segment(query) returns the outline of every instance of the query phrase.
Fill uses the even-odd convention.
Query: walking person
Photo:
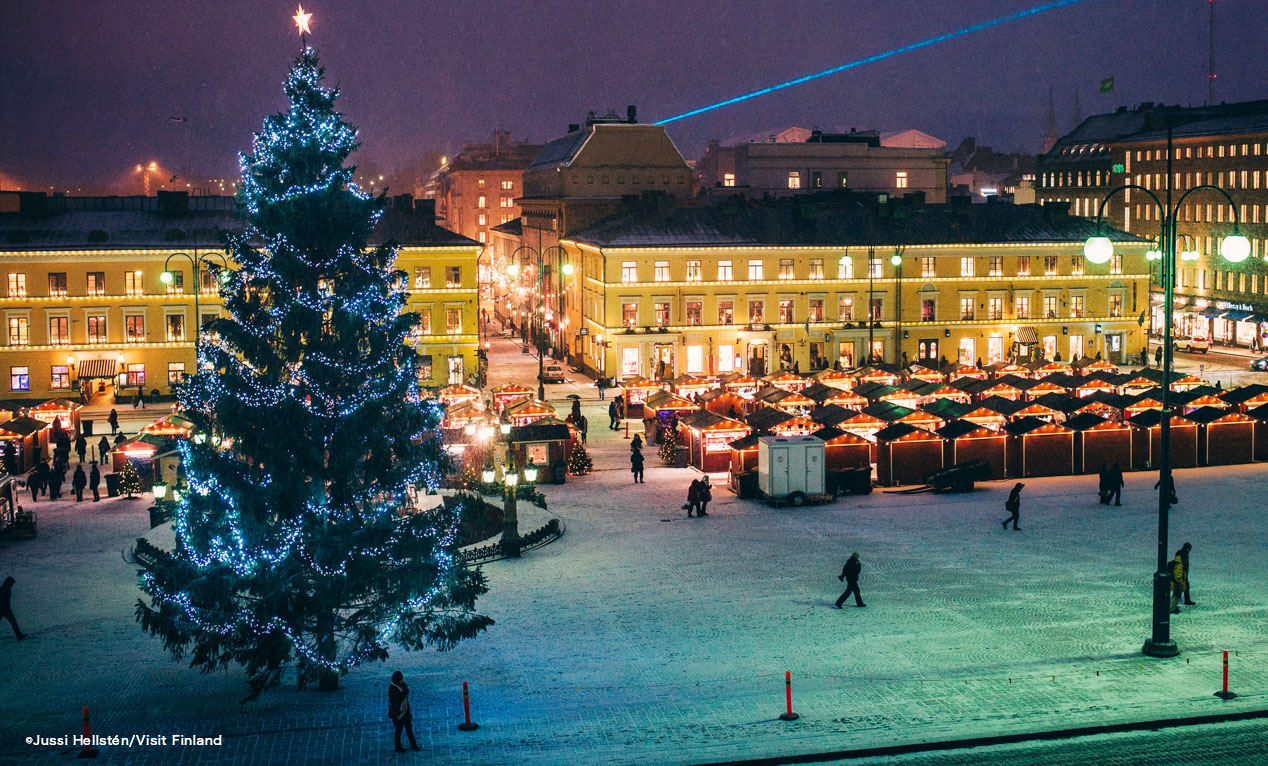
[[[93,497],[93,502],[100,502],[99,489],[101,478],[97,461],[93,460],[91,463],[88,486],[92,493]]]
[[[1180,614],[1179,603],[1180,599],[1185,587],[1185,569],[1179,550],[1170,563],[1171,585],[1170,612],[1174,614]]]
[[[112,431],[112,435],[118,432],[118,414],[116,410],[112,408],[108,416],[108,423],[110,424]]]
[[[582,414],[579,419],[579,427],[582,444],[587,444],[588,426],[588,419]]]
[[[79,458],[79,463],[83,463],[86,458],[88,445],[85,437],[81,432],[75,441],[75,449]]]
[[[1116,461],[1110,469],[1108,475],[1108,490],[1114,501],[1114,506],[1121,506],[1121,493],[1125,483],[1123,472],[1119,464]]]
[[[38,501],[39,495],[43,487],[44,476],[38,465],[27,475],[27,486],[31,493],[33,503]]]
[[[707,474],[702,477],[700,482],[698,513],[701,517],[707,515],[707,505],[712,499],[710,480]]]
[[[411,750],[417,751],[421,749],[417,744],[412,727],[412,715],[408,698],[409,694],[409,686],[404,682],[402,672],[396,671],[392,676],[388,691],[389,709],[389,717],[394,725],[394,735],[395,751],[400,752],[406,752],[401,741],[401,734],[404,730],[408,736]]]
[[[60,462],[54,466],[49,475],[48,483],[49,497],[50,501],[55,501],[60,499],[65,478],[65,469]]]
[[[1154,355],[1155,359],[1155,367],[1156,365],[1160,370],[1162,366],[1163,354],[1163,350],[1161,344],[1156,350]]]
[[[98,460],[104,460],[111,447],[108,437],[103,435],[99,441],[97,447],[98,454],[97,457]]]
[[[8,620],[18,641],[26,638],[27,634],[21,632],[15,618],[12,608],[11,602],[12,590],[15,580],[12,576],[8,576],[0,587],[0,618]]]
[[[861,595],[858,582],[861,571],[861,563],[859,553],[854,551],[845,564],[838,580],[847,582],[847,589],[838,598],[835,603],[836,608],[840,609],[848,597],[853,593],[856,607],[865,607]]]
[[[619,430],[618,421],[618,410],[617,403],[614,399],[609,405],[608,409],[608,413],[610,421],[609,426],[609,430]]]
[[[1158,482],[1155,483],[1155,489],[1160,489],[1161,492],[1165,493],[1168,498],[1168,507],[1173,506],[1178,504],[1178,499],[1175,490],[1174,478],[1169,468],[1166,473],[1161,476]]]
[[[687,511],[688,518],[692,517],[694,512],[699,506],[700,481],[697,479],[693,479],[689,487],[687,495],[687,503],[683,506]]]
[[[1010,521],[1012,522],[1014,531],[1019,529],[1018,525],[1020,509],[1020,494],[1024,484],[1019,482],[1015,484],[1008,497],[1005,503],[1005,509],[1011,514],[1009,518],[1002,522],[1003,529],[1007,529]]]
[[[640,450],[633,449],[630,456],[631,468],[634,478],[634,483],[644,483],[643,479],[644,469],[644,458]]]
[[[1098,496],[1100,504],[1104,505],[1108,504],[1110,495],[1110,473],[1107,464],[1103,462],[1099,471],[1099,479]]]
[[[88,482],[81,462],[77,467],[73,475],[72,481],[72,485],[76,498],[77,503],[82,502],[84,490]]]
[[[607,386],[605,377],[599,377],[596,381],[596,386],[598,390],[599,400],[603,401],[605,397],[605,390]]]
[[[1190,560],[1189,555],[1193,546],[1187,541],[1177,553],[1180,558],[1183,567],[1184,575],[1183,594],[1184,604],[1191,606],[1196,604],[1191,600],[1190,591]]]

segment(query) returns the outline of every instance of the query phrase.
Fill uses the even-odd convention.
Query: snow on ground
[[[1098,505],[1092,476],[1026,480],[1019,533],[999,528],[1009,482],[992,483],[964,496],[874,494],[802,509],[775,509],[729,495],[719,474],[708,518],[688,520],[681,508],[693,471],[663,467],[649,448],[646,485],[631,484],[627,441],[610,430],[595,388],[571,383],[552,387],[563,415],[569,390],[584,396],[596,473],[543,491],[569,532],[559,541],[514,560],[485,565],[491,589],[478,606],[498,622],[486,633],[450,652],[395,653],[387,664],[357,670],[335,694],[280,688],[254,704],[238,705],[246,689],[240,671],[204,676],[170,660],[134,623],[135,572],[119,551],[147,529],[144,501],[40,504],[40,536],[31,541],[0,541],[0,575],[15,574],[14,606],[30,639],[20,643],[0,631],[0,763],[32,761],[24,736],[77,732],[81,705],[92,705],[95,732],[226,734],[222,747],[106,749],[103,759],[131,763],[396,762],[385,717],[386,677],[399,668],[410,682],[422,763],[537,764],[612,762],[674,764],[840,749],[1268,707],[1268,645],[1265,465],[1177,471],[1180,505],[1172,514],[1171,550],[1191,540],[1195,606],[1173,619],[1182,657],[1169,660],[1145,659],[1139,649],[1149,630],[1150,579],[1156,545],[1154,477],[1129,473],[1121,509]],[[856,549],[862,555],[865,608],[833,609],[842,562]],[[1234,703],[1217,701],[1220,649],[1233,649]],[[470,682],[477,732],[458,733],[463,680]],[[494,371],[526,380],[527,355],[497,355]],[[781,722],[784,670],[792,671],[797,723]],[[49,762],[66,760],[62,747],[35,751]]]

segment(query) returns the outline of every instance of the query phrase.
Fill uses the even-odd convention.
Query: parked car
[[[1208,339],[1199,336],[1188,337],[1184,336],[1173,337],[1173,346],[1175,350],[1190,352],[1200,352],[1204,354],[1208,352],[1211,345]]]
[[[564,372],[562,366],[558,364],[546,364],[544,370],[540,377],[542,382],[547,383],[560,383],[564,382]]]
[[[1268,356],[1264,356],[1253,360],[1250,363],[1250,368],[1254,370],[1264,371],[1268,371]]]

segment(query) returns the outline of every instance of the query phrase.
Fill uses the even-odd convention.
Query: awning
[[[1230,321],[1242,321],[1253,315],[1254,312],[1234,310],[1224,312],[1220,316],[1220,318]]]
[[[1260,324],[1268,321],[1268,316],[1261,314],[1251,314],[1251,315],[1242,320],[1242,321]]]
[[[78,365],[78,376],[81,379],[100,378],[113,378],[117,374],[118,368],[118,363],[113,359],[88,359],[86,360],[81,360]]]
[[[1039,340],[1036,328],[1032,326],[1022,326],[1018,328],[1016,335],[1016,342],[1023,344],[1032,345],[1038,344]]]
[[[1200,315],[1209,318],[1217,318],[1224,312],[1218,308],[1209,307],[1201,310]]]

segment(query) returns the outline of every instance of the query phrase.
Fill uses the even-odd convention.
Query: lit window
[[[936,299],[930,298],[923,298],[921,302],[921,321],[926,322],[931,322],[936,320]]]
[[[29,391],[29,368],[25,366],[14,366],[10,368],[11,370],[11,377],[10,388],[14,391]]]
[[[514,180],[502,180],[501,183],[501,190],[514,190]]]
[[[1043,296],[1043,302],[1044,318],[1057,318],[1057,296]]]
[[[921,257],[921,275],[925,278],[932,278],[936,276],[935,257],[927,256]]]
[[[477,233],[477,240],[483,244],[487,244],[488,232],[482,230]]]
[[[462,331],[462,310],[459,308],[446,308],[446,330],[448,334],[460,334]]]
[[[1081,255],[1072,256],[1072,275],[1083,275],[1085,272],[1085,258]]]
[[[906,171],[898,171],[896,174],[895,184],[896,188],[903,189],[908,188],[908,175]]]
[[[733,268],[731,260],[719,260],[717,266],[717,281],[733,281]]]
[[[125,340],[128,342],[143,342],[145,339],[145,324],[143,315],[129,315],[125,317]]]
[[[185,374],[185,362],[169,362],[167,366],[168,370],[168,374],[167,379],[169,384],[178,383],[183,381]]]
[[[446,266],[446,288],[458,288],[462,287],[461,266]]]
[[[1109,273],[1113,275],[1122,275],[1123,258],[1122,254],[1116,253],[1111,256]]]
[[[507,196],[502,196],[500,199],[500,207],[505,208],[511,208],[514,206],[513,201],[513,197]]]
[[[130,296],[141,295],[143,290],[142,281],[142,272],[138,270],[125,272],[124,277],[125,293]]]
[[[1030,272],[1030,256],[1019,256],[1017,260],[1017,276],[1029,276]]]
[[[1121,317],[1123,308],[1123,296],[1120,294],[1111,294],[1109,297],[1109,315],[1112,317]]]
[[[486,195],[482,194],[477,196],[477,203],[476,208],[482,209],[486,207],[487,203]]]
[[[779,321],[782,323],[790,323],[794,322],[794,301],[791,299],[781,299],[779,302]]]
[[[666,302],[653,302],[654,318],[656,325],[661,326],[666,326],[670,324],[670,303]]]
[[[844,255],[838,262],[838,279],[854,279],[853,259]]]
[[[485,187],[485,179],[477,179],[477,188],[483,190]]]
[[[748,303],[749,309],[749,323],[760,323],[764,322],[764,300],[760,299],[750,299]]]
[[[788,175],[788,189],[801,189],[801,179],[799,171],[791,171]]]
[[[430,289],[431,285],[430,272],[430,266],[416,266],[414,269],[414,289],[418,290],[425,289]]]
[[[1029,318],[1030,312],[1030,296],[1017,295],[1015,299],[1015,314],[1017,319],[1025,319]]]
[[[86,294],[90,296],[101,296],[105,294],[104,276],[104,272],[88,272],[87,277]]]
[[[781,259],[779,265],[779,279],[792,279],[794,276],[794,263],[792,259]]]
[[[1003,320],[1003,297],[988,297],[988,318],[991,320]]]
[[[637,282],[637,262],[627,261],[622,263],[622,282],[630,283]]]
[[[729,325],[734,323],[734,300],[720,300],[717,302],[718,316],[718,324],[723,325]]]
[[[975,265],[973,257],[961,257],[961,265],[960,269],[962,277],[973,277],[975,274]]]
[[[845,297],[843,296],[839,298],[838,307],[838,320],[848,322],[853,321],[854,317],[854,299],[851,297]]]
[[[183,295],[183,272],[179,271],[171,272],[172,281],[166,285],[166,293],[170,295]]]
[[[69,317],[65,316],[54,316],[49,318],[49,343],[55,345],[64,345],[69,343]]]
[[[869,260],[869,275],[873,278],[882,278],[882,267],[881,258],[877,257],[871,257]]]
[[[1070,317],[1075,318],[1081,318],[1084,314],[1084,296],[1080,295],[1071,295],[1069,305],[1070,313]]]
[[[417,330],[418,334],[429,335],[432,331],[432,309],[423,309],[419,312],[420,320]]]
[[[87,332],[87,343],[103,343],[107,341],[106,330],[106,315],[89,315],[86,320]]]
[[[69,367],[64,365],[53,365],[51,368],[51,377],[50,388],[53,390],[70,390],[70,380]]]
[[[477,225],[482,226],[487,226],[487,214],[483,213],[477,214]]]
[[[731,173],[725,173],[723,176],[723,181],[722,185],[725,187],[732,187],[736,186],[736,178],[735,174]]]
[[[975,317],[975,298],[970,296],[960,298],[960,320],[973,320]]]
[[[700,325],[702,320],[702,302],[698,300],[690,300],[686,302],[686,315],[685,319],[687,325]]]
[[[184,340],[184,316],[181,314],[170,314],[166,317],[167,323],[166,334],[168,342],[176,342]]]
[[[1044,273],[1048,276],[1056,275],[1058,272],[1058,256],[1044,256]]]
[[[8,273],[8,297],[26,297],[26,273]]]
[[[701,261],[697,260],[688,260],[686,263],[686,281],[698,282],[702,280],[701,269]]]
[[[762,280],[764,277],[764,262],[761,260],[748,260],[748,280]]]
[[[670,280],[670,267],[668,261],[654,261],[654,280],[658,282],[666,282]]]
[[[66,273],[50,273],[48,276],[48,296],[63,297],[67,294],[67,277]]]
[[[1003,256],[990,256],[988,267],[989,271],[989,276],[996,277],[1002,276],[1003,266]]]
[[[622,304],[622,322],[625,327],[630,328],[638,326],[638,304],[634,302]]]
[[[808,302],[808,321],[813,322],[821,322],[826,321],[824,310],[824,299],[820,298],[811,298]]]
[[[10,317],[8,322],[9,326],[9,345],[14,346],[22,346],[29,345],[29,320],[25,317]]]
[[[809,278],[814,279],[824,279],[824,264],[822,258],[815,258],[809,260]]]

